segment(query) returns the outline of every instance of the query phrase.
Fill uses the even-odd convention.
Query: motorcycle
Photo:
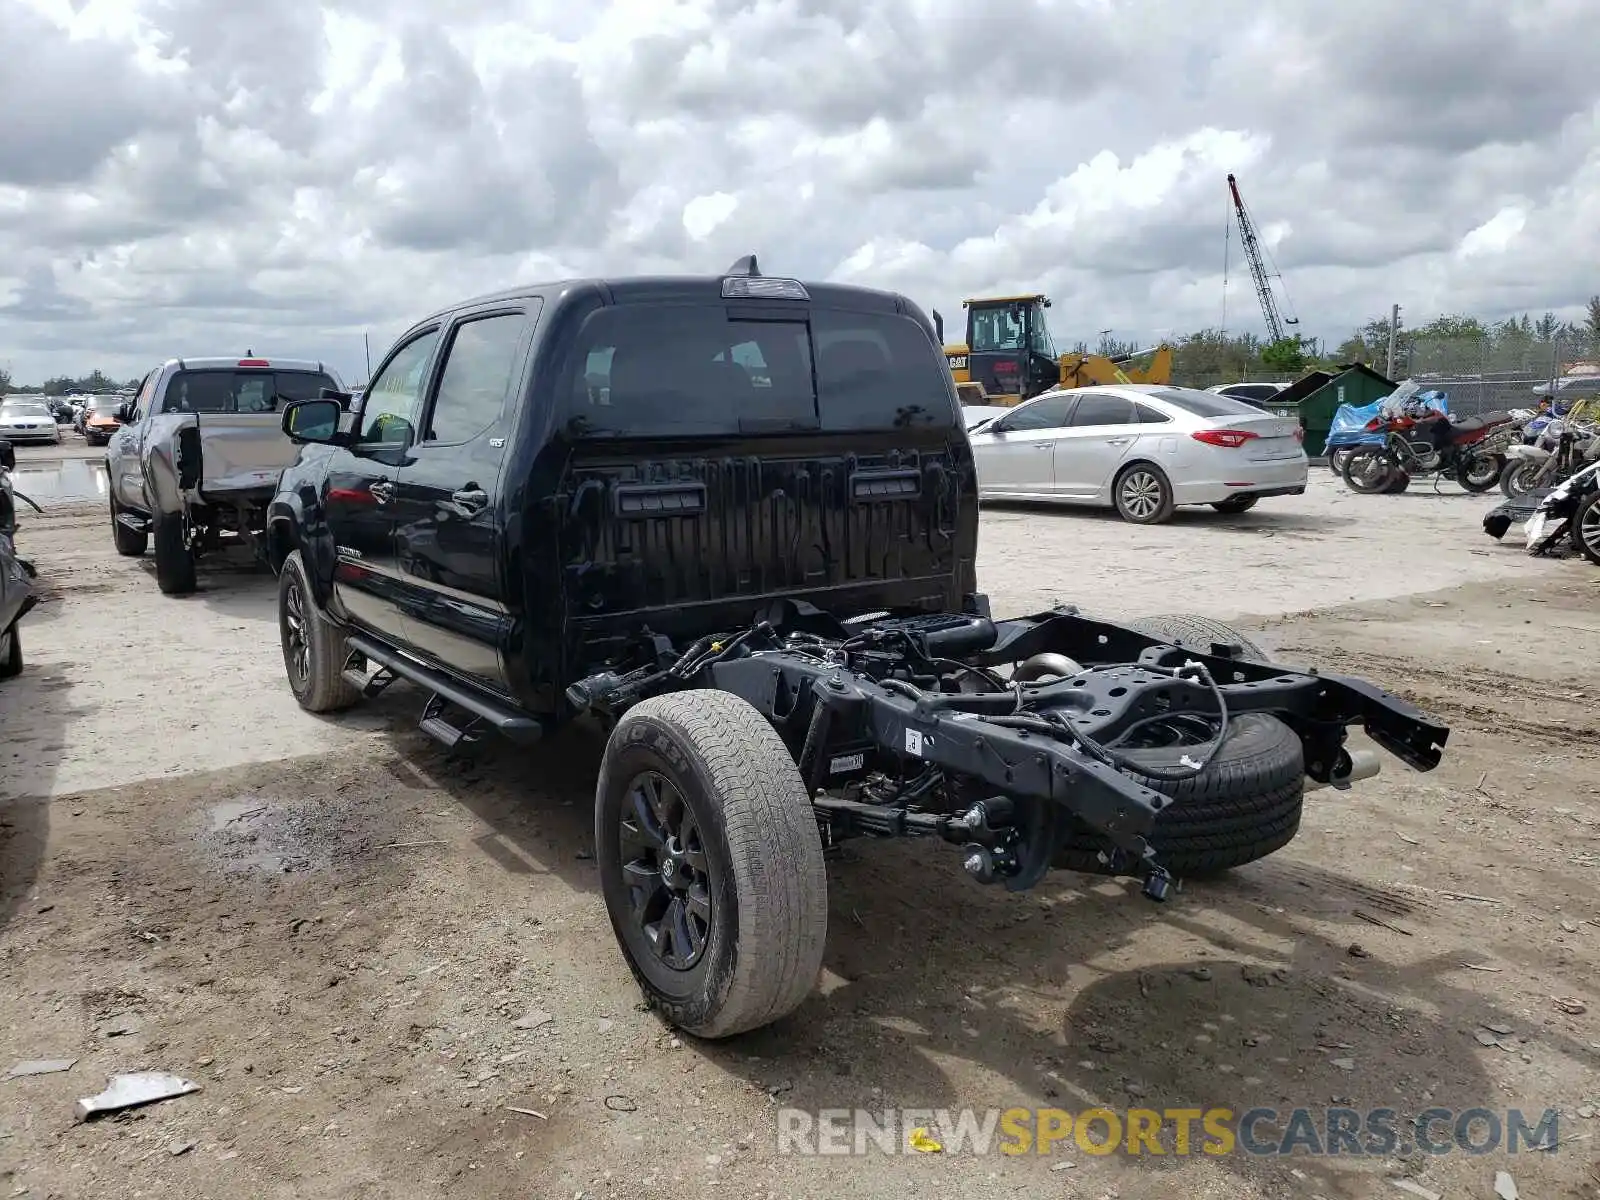
[[[1578,401],[1564,414],[1549,417],[1521,443],[1507,448],[1508,464],[1500,479],[1501,490],[1512,500],[1535,490],[1551,488],[1587,464],[1600,461],[1600,428],[1592,420],[1596,409],[1587,401]]]
[[[14,488],[11,477],[16,461],[14,448],[8,440],[0,439],[0,679],[17,676],[23,668],[23,655],[18,629],[19,621],[39,603],[32,584],[37,572],[31,563],[17,555],[15,546],[16,518],[15,502],[19,498],[41,513],[39,506]]]
[[[1414,475],[1433,475],[1436,490],[1440,479],[1451,475],[1465,491],[1480,493],[1492,488],[1501,478],[1516,431],[1514,416],[1507,411],[1458,420],[1440,406],[1429,402],[1429,393],[1418,394],[1414,389],[1407,393],[1403,387],[1380,404],[1380,412],[1366,424],[1366,432],[1382,435],[1382,442],[1355,446],[1342,461],[1340,474],[1349,488],[1362,495],[1402,491]]]
[[[1525,526],[1525,548],[1529,555],[1540,555],[1552,550],[1563,535],[1567,536],[1573,549],[1595,564],[1600,566],[1600,460],[1578,470],[1542,499]]]

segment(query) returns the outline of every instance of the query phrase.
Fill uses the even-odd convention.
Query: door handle
[[[380,480],[369,485],[368,489],[370,493],[379,504],[386,503],[394,497],[394,483]]]
[[[1125,445],[1133,440],[1129,437],[1108,439],[1106,444],[1114,446]]]
[[[451,493],[451,499],[454,504],[471,512],[475,512],[487,505],[489,498],[484,490],[470,486],[466,488]]]

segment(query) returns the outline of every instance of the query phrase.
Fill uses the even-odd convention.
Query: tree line
[[[1551,376],[1562,364],[1583,358],[1600,358],[1600,294],[1590,298],[1582,322],[1566,322],[1550,311],[1537,318],[1526,313],[1494,323],[1459,314],[1439,316],[1413,328],[1401,320],[1395,332],[1395,375],[1402,378],[1410,374],[1520,374],[1531,378]],[[1174,381],[1206,384],[1246,379],[1291,378],[1309,370],[1363,363],[1383,372],[1388,363],[1391,318],[1386,314],[1365,322],[1343,341],[1330,347],[1319,339],[1292,337],[1273,343],[1251,333],[1233,334],[1213,327],[1172,339]],[[1093,351],[1117,358],[1146,348],[1103,337]],[[1087,342],[1078,342],[1073,353],[1091,353]]]
[[[1550,311],[1535,319],[1528,313],[1491,323],[1460,314],[1440,316],[1413,328],[1401,322],[1395,333],[1395,371],[1398,378],[1415,373],[1463,374],[1518,373],[1531,377],[1549,377],[1563,363],[1586,357],[1600,358],[1600,294],[1589,299],[1584,319],[1578,323],[1564,322]],[[1208,327],[1172,340],[1174,381],[1205,385],[1233,380],[1294,377],[1308,370],[1360,362],[1384,371],[1389,354],[1390,316],[1372,318],[1330,350],[1320,339],[1291,337],[1272,344],[1252,333],[1234,334]],[[97,369],[82,377],[57,376],[36,387],[17,384],[0,368],[0,393],[41,393],[52,396],[138,386],[139,378],[119,382]],[[1092,351],[1118,359],[1150,348],[1103,336]],[[1078,341],[1071,353],[1090,354],[1088,342]]]
[[[0,367],[0,393],[41,394],[48,396],[62,396],[72,394],[114,391],[123,387],[137,387],[140,382],[138,377],[123,381],[115,380],[97,369],[82,377],[57,376],[46,380],[39,386],[17,384],[8,372]]]

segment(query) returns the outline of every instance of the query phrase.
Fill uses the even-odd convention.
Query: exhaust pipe
[[[1335,766],[1327,784],[1307,777],[1304,791],[1311,791],[1330,786],[1340,790],[1347,789],[1351,784],[1375,777],[1381,772],[1381,760],[1375,751],[1358,750],[1351,752],[1341,751],[1339,762]]]

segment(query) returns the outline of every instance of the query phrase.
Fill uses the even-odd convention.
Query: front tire
[[[301,708],[314,714],[348,709],[362,697],[360,691],[342,676],[348,655],[342,630],[317,608],[300,550],[294,550],[286,557],[279,574],[278,601],[280,639],[288,684]]]
[[[1517,499],[1532,491],[1538,482],[1544,465],[1543,460],[1537,461],[1515,460],[1502,473],[1499,481],[1502,492],[1510,499]]]
[[[153,517],[153,536],[157,583],[161,592],[168,595],[182,595],[192,593],[197,585],[195,554],[185,539],[184,518],[180,515],[158,514]]]
[[[1466,492],[1481,493],[1489,491],[1500,481],[1506,469],[1507,461],[1502,455],[1475,455],[1461,459],[1457,466],[1456,481]]]
[[[1113,499],[1118,513],[1124,520],[1134,524],[1151,525],[1162,523],[1170,519],[1176,507],[1172,486],[1165,475],[1159,468],[1147,463],[1135,463],[1123,470],[1116,479],[1113,488]]]
[[[595,829],[602,893],[623,956],[651,1006],[670,1023],[702,1038],[723,1038],[772,1023],[798,1008],[815,985],[825,948],[827,919],[826,876],[816,818],[797,767],[772,726],[747,702],[723,691],[696,690],[653,697],[627,710],[606,745],[596,795]]]
[[[1341,476],[1347,487],[1358,494],[1371,495],[1384,493],[1391,487],[1398,472],[1381,449],[1355,449],[1345,459],[1341,467]]]

